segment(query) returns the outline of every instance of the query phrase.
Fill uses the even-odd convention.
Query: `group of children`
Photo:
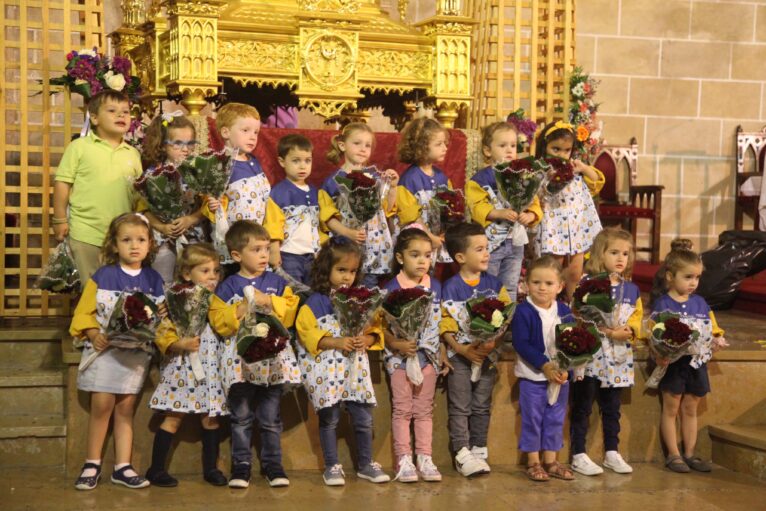
[[[624,230],[601,227],[592,198],[604,184],[601,172],[574,160],[575,179],[556,195],[534,200],[525,211],[513,211],[498,193],[492,166],[516,158],[517,134],[514,126],[500,121],[483,129],[482,150],[489,166],[473,175],[465,191],[472,223],[459,223],[440,235],[428,230],[429,203],[439,186],[453,186],[436,164],[446,156],[448,131],[431,118],[411,121],[402,132],[398,157],[411,165],[401,176],[389,169],[376,176],[391,185],[378,213],[362,227],[354,227],[337,203],[339,190],[333,176],[365,171],[374,146],[374,133],[364,124],[349,124],[335,138],[328,158],[340,167],[318,190],[308,183],[314,147],[304,136],[288,135],[278,143],[278,158],[286,179],[272,187],[253,153],[261,124],[256,109],[232,102],[218,109],[217,129],[230,148],[239,150],[224,197],[190,197],[184,216],[165,224],[144,204],[132,213],[129,199],[114,201],[127,176],[136,176],[136,152],[121,140],[128,127],[127,99],[111,91],[95,96],[88,105],[95,131],[68,146],[55,180],[53,225],[58,239],[68,238],[85,286],[72,320],[71,333],[85,342],[84,359],[97,351],[101,354],[78,374],[78,388],[91,393],[87,459],[75,486],[83,491],[95,488],[101,475],[101,456],[110,418],[114,416],[115,467],[110,480],[131,488],[178,485],[165,468],[174,435],[186,415],[201,416],[203,478],[211,484],[245,489],[251,480],[253,427],[258,426],[261,470],[271,486],[288,486],[281,455],[281,396],[290,387],[302,384],[319,418],[319,437],[324,459],[323,481],[330,486],[344,485],[345,474],[338,457],[336,432],[342,407],[349,414],[355,435],[357,476],[378,484],[391,480],[372,456],[372,408],[377,404],[367,351],[380,350],[390,379],[396,479],[405,482],[442,480],[432,458],[432,412],[437,376],[447,375],[449,435],[456,470],[465,477],[488,473],[488,434],[498,345],[473,342],[465,328],[466,300],[489,293],[505,303],[516,301],[528,229],[536,229],[537,259],[526,261],[526,299],[518,304],[510,327],[520,391],[521,429],[518,448],[527,455],[530,480],[574,479],[573,470],[590,476],[604,471],[584,451],[592,402],[598,401],[604,426],[605,466],[621,474],[633,471],[618,453],[621,392],[634,384],[632,344],[642,338],[642,309],[639,289],[629,281],[634,257],[632,238]],[[141,291],[157,303],[164,318],[155,343],[162,354],[161,379],[148,404],[165,417],[155,435],[151,465],[143,478],[130,466],[134,407],[152,359],[148,352],[111,347],[103,332],[117,299],[123,291]],[[590,253],[585,272],[611,274],[613,297],[619,300],[619,327],[603,330],[602,349],[581,375],[562,372],[554,362],[555,325],[572,320],[572,312],[559,296],[570,296],[582,278],[585,253]],[[697,403],[710,390],[705,364],[718,343],[701,344],[712,347],[670,364],[660,386],[663,395],[662,434],[669,453],[667,466],[676,472],[711,468],[695,455]],[[418,341],[397,338],[379,315],[358,337],[343,337],[330,293],[340,287],[382,284],[388,290],[421,287],[433,292],[433,303]],[[654,310],[675,310],[707,338],[723,335],[707,305],[694,293],[702,268],[700,256],[685,248],[668,254],[663,283],[667,291],[654,303]],[[214,292],[206,328],[198,338],[180,337],[164,309],[163,284],[174,280],[202,285]],[[271,312],[295,337],[276,357],[248,364],[237,354],[236,335],[241,322],[252,309]],[[182,116],[162,115],[147,130],[143,154],[146,167],[182,161],[197,145],[194,125]],[[570,158],[576,139],[573,126],[559,121],[544,127],[537,141],[537,155]],[[219,429],[222,416],[230,416],[232,465],[229,479],[218,468]],[[571,393],[572,468],[557,460]],[[207,218],[213,223],[224,215],[228,225],[223,248],[205,243]],[[417,386],[405,374],[405,359],[416,355],[424,378]],[[454,263],[457,273],[441,284],[432,272],[435,263]],[[302,303],[278,269],[312,290]],[[206,377],[198,382],[189,354],[197,352]],[[562,385],[556,403],[549,404],[546,389],[550,382]],[[677,449],[675,419],[681,414],[684,456]],[[99,231],[103,239],[100,269],[93,261]],[[99,187],[112,189],[102,195],[92,193],[97,169]],[[471,379],[474,364],[482,365],[478,382]],[[219,263],[228,275],[221,283]]]

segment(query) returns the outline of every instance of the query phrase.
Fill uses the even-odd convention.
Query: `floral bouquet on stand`
[[[568,185],[575,178],[574,169],[571,161],[562,158],[554,157],[545,158],[551,169],[548,173],[547,181],[543,189],[550,195],[556,195]]]
[[[667,360],[671,363],[676,361],[683,356],[689,354],[700,334],[681,321],[681,314],[666,311],[665,312],[653,313],[647,321],[647,331],[651,331],[649,342],[650,349],[659,357]],[[653,371],[646,383],[647,388],[656,389],[667,371],[667,366],[658,365]]]
[[[370,288],[362,286],[344,287],[333,290],[330,296],[333,307],[337,315],[341,336],[354,337],[362,335],[383,302],[384,294],[378,287]],[[357,362],[362,356],[357,352],[347,354],[353,358],[353,362],[349,368],[350,379],[355,382],[358,380],[357,369]]]
[[[601,347],[600,334],[593,325],[586,326],[572,322],[573,323],[563,323],[556,326],[555,339],[555,354],[551,359],[560,370],[576,369],[584,366],[592,360]],[[547,389],[548,404],[552,406],[558,401],[561,385],[557,383],[549,382]]]
[[[544,159],[538,159],[530,157],[509,161],[494,165],[495,176],[498,192],[501,198],[507,203],[509,208],[520,214],[531,205],[545,179],[549,166]],[[512,237],[516,246],[523,245],[529,242],[525,226],[514,221]]]
[[[592,158],[597,156],[603,143],[602,135],[602,123],[597,120],[598,105],[594,99],[599,82],[583,72],[582,67],[576,67],[570,76],[570,97],[569,122],[575,126],[576,143],[575,152],[576,157],[586,163]]]
[[[353,229],[360,229],[377,214],[381,207],[381,182],[364,172],[349,172],[344,176],[336,175],[334,179],[338,187],[339,193],[337,199],[338,206],[349,227]]]
[[[534,121],[527,117],[523,108],[520,108],[508,115],[506,121],[514,126],[518,132],[517,145],[517,152],[522,153],[528,150],[532,140],[533,142],[537,129],[537,125]]]
[[[188,282],[181,282],[166,286],[165,293],[169,316],[176,328],[179,338],[200,336],[207,325],[207,317],[211,299],[213,292],[206,287]],[[197,382],[205,380],[206,376],[200,360],[198,351],[185,354],[188,358]]]
[[[290,338],[289,332],[279,320],[269,312],[262,310],[255,306],[250,306],[246,315],[241,322],[236,337],[237,352],[245,364],[251,364],[275,357],[286,348]],[[255,290],[253,286],[249,285],[243,289],[248,304],[255,304]]]
[[[389,292],[383,302],[382,307],[391,332],[398,337],[410,341],[417,341],[428,322],[429,311],[432,305],[433,293],[421,287],[415,287],[406,289],[400,289]],[[423,381],[423,376],[418,356],[414,355],[406,358],[406,375],[414,385],[419,386]]]
[[[157,306],[154,301],[142,292],[123,292],[117,300],[104,330],[104,334],[108,340],[110,348],[133,349],[139,349],[152,354],[157,329],[161,321]],[[94,351],[89,357],[82,360],[79,369],[84,370],[104,351]]]
[[[57,246],[51,254],[47,265],[37,280],[35,285],[38,289],[54,293],[78,293],[81,288],[80,276],[75,265],[69,244],[68,238]]]
[[[436,188],[427,208],[427,222],[429,230],[436,235],[443,234],[452,225],[465,221],[465,199],[462,191],[458,190],[452,190],[444,186],[440,186]]]
[[[140,80],[137,76],[131,75],[132,64],[129,58],[119,56],[109,57],[98,53],[98,47],[91,49],[82,49],[78,52],[73,50],[66,55],[67,63],[64,75],[52,78],[48,81],[52,85],[60,85],[66,87],[70,92],[82,95],[86,102],[95,94],[105,89],[125,92],[130,98],[132,102],[136,101],[141,92]]]
[[[482,343],[495,342],[503,336],[510,324],[516,304],[512,302],[507,304],[493,296],[478,296],[470,299],[466,302],[468,327],[468,335],[472,342],[477,345]],[[472,363],[471,374],[471,382],[479,381],[483,364]]]
[[[169,223],[184,215],[186,198],[181,183],[181,175],[174,165],[169,164],[158,166],[145,172],[132,183],[134,188],[146,202],[150,211],[164,223]]]

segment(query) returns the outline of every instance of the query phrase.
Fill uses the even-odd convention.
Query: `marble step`
[[[54,327],[46,328],[40,327],[28,328],[0,328],[0,374],[6,369],[32,369],[60,367],[63,363],[62,356],[61,339],[66,333],[64,329]]]
[[[6,416],[0,417],[0,439],[27,438],[57,438],[66,436],[66,425],[64,415],[35,415],[31,416],[23,415],[16,415],[14,416]]]
[[[0,416],[6,416],[63,415],[65,398],[65,377],[63,369],[38,369],[34,370],[8,369],[0,369]]]
[[[715,463],[737,472],[741,472],[766,481],[766,425],[729,425],[712,425],[708,428],[712,443],[712,458]]]

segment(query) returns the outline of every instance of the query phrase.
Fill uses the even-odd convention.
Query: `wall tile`
[[[631,80],[630,114],[638,114],[672,116],[697,116],[698,81],[691,80],[636,78]]]
[[[685,38],[689,36],[690,2],[682,0],[627,0],[622,2],[621,9],[621,35],[628,36],[666,37]]]
[[[663,77],[694,78],[728,78],[729,72],[729,44],[725,43],[688,42],[684,41],[663,41],[662,50],[662,58],[660,74]]]
[[[575,12],[575,20],[578,32],[590,34],[617,34],[619,19],[618,13],[619,3],[613,0],[588,0],[579,2],[578,1]]]
[[[759,111],[761,99],[761,84],[753,83],[726,81],[714,82],[702,81],[700,116],[705,117],[731,118],[738,119],[757,119],[760,115]]]
[[[647,118],[647,139],[645,149],[646,154],[662,154],[670,156],[692,156],[697,155],[718,156],[720,131],[720,122],[716,120],[690,120],[670,118]]]
[[[643,153],[644,143],[643,137],[644,131],[645,118],[638,116],[613,116],[599,113],[598,118],[604,123],[603,130],[604,137],[607,143],[617,145],[629,144],[631,137],[636,137],[639,147],[639,153]]]
[[[576,36],[576,49],[575,49],[577,65],[582,67],[587,72],[592,72],[595,68],[594,52],[596,44],[596,37],[594,36],[582,35],[578,33]]]
[[[762,44],[747,45],[743,44],[734,44],[732,55],[732,79],[755,80],[766,81],[766,65],[763,64],[766,57],[766,45]]]
[[[742,41],[752,41],[753,36],[752,29],[752,23],[756,8],[750,4],[699,2],[693,2],[691,25],[691,38],[701,40]]]
[[[603,74],[617,74],[651,76],[658,76],[660,44],[660,40],[631,39],[625,38],[599,37],[597,43],[597,53],[596,72]]]
[[[629,78],[625,77],[603,76],[594,74],[593,77],[600,81],[597,92],[597,100],[599,104],[599,111],[608,114],[622,114],[627,113],[628,101],[628,86]]]

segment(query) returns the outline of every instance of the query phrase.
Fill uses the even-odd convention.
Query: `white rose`
[[[92,49],[81,49],[81,50],[77,52],[79,56],[86,56],[95,57],[97,56],[96,52]]]
[[[261,323],[256,324],[254,331],[254,335],[257,337],[263,338],[267,337],[267,336],[269,332],[269,325],[266,323],[261,322]]]
[[[582,82],[576,85],[576,86],[572,88],[572,94],[576,96],[580,96],[584,94],[584,86]]]
[[[665,324],[663,323],[656,323],[653,328],[652,330],[658,330],[665,331],[666,329]]]
[[[498,328],[502,325],[504,321],[504,317],[502,312],[499,310],[495,310],[492,315],[491,321],[491,325],[496,328]]]
[[[148,305],[144,307],[144,310],[148,318],[152,318],[153,314],[153,312],[151,308]]]
[[[586,293],[582,298],[582,302],[583,304],[587,304],[589,295],[589,293]]]
[[[528,140],[526,135],[521,133],[519,134],[518,135],[518,141],[523,143],[528,141],[526,140]]]
[[[122,91],[126,85],[126,81],[124,76],[120,73],[116,74],[109,70],[104,76],[105,81],[107,86],[112,89],[118,91]]]

